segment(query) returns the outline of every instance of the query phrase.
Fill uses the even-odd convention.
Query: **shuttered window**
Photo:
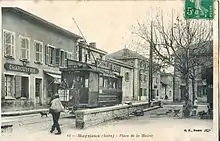
[[[16,95],[15,96],[16,98],[20,98],[21,96],[21,76],[15,76],[15,83],[16,87],[15,91]]]
[[[4,81],[5,83],[4,87],[5,87],[4,91],[5,89],[5,95],[6,97],[10,97],[14,98],[15,96],[15,87],[16,89],[15,84],[15,77],[12,75],[5,75],[4,79],[5,77]]]
[[[29,38],[21,36],[20,37],[20,59],[24,59],[29,60],[30,54],[30,50],[29,52],[30,48],[30,42]]]
[[[6,30],[3,30],[3,40],[4,54],[6,57],[15,57],[15,34],[16,33],[12,32]]]
[[[56,52],[55,47],[53,47],[49,45],[45,46],[45,64],[51,65],[55,65],[56,61]]]
[[[37,62],[41,62],[42,64],[43,60],[43,43],[38,41],[34,41],[35,55],[35,61]]]
[[[6,75],[2,74],[1,84],[2,84],[1,97],[4,98],[6,94],[5,85],[5,76]]]

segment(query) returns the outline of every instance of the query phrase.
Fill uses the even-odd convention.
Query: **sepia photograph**
[[[93,0],[65,0],[35,0],[31,1],[1,0],[0,24],[1,34],[0,58],[1,119],[1,141],[45,141],[49,140],[70,141],[134,141],[215,141],[219,140],[219,90],[219,80],[218,13],[218,2],[214,0],[154,0],[127,1]]]

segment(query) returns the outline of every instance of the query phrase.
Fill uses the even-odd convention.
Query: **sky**
[[[136,37],[131,35],[132,26],[137,24],[137,20],[145,20],[155,16],[159,8],[163,10],[165,21],[170,18],[170,13],[172,8],[176,9],[180,14],[183,10],[184,1],[179,0],[171,1],[153,1],[149,0],[143,1],[116,1],[112,2],[108,1],[95,1],[91,2],[73,1],[43,1],[39,0],[34,2],[35,1],[21,1],[9,0],[5,1],[1,0],[3,2],[0,2],[4,6],[15,6],[21,8],[46,20],[64,28],[76,34],[81,35],[77,27],[72,18],[74,18],[78,24],[83,34],[88,42],[96,42],[97,48],[103,49],[109,53],[111,53],[121,49],[132,45],[131,40]]]

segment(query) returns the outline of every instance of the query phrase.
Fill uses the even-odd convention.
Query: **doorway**
[[[21,77],[21,97],[24,98],[28,99],[29,95],[29,81],[28,77]]]
[[[36,103],[41,105],[42,103],[42,98],[41,100],[42,96],[42,79],[38,78],[36,78],[35,81],[35,93]]]

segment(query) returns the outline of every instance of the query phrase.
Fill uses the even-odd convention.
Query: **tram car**
[[[62,78],[62,86],[60,90],[62,94],[62,96],[60,95],[61,100],[64,104],[66,107],[73,108],[73,110],[76,110],[80,108],[93,108],[107,106],[111,106],[119,104],[122,102],[122,77],[118,75],[110,70],[101,67],[97,67],[97,65],[90,65],[85,63],[81,63],[76,61],[71,60],[71,65],[69,65],[65,68],[60,69]],[[68,64],[70,64],[69,62],[68,60]]]

